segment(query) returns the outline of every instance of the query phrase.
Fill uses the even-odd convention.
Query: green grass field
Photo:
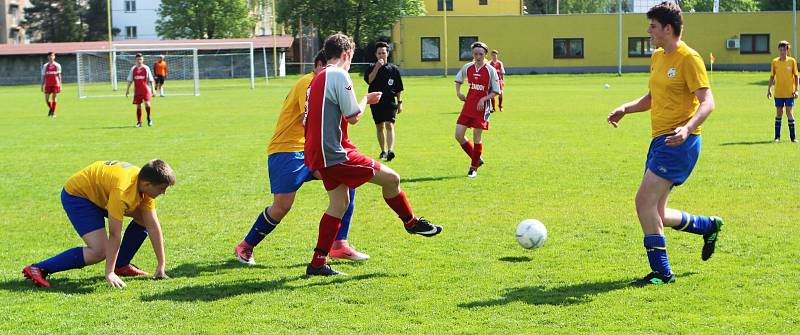
[[[672,192],[670,206],[699,214],[718,215],[727,219],[714,257],[707,262],[700,261],[701,237],[667,230],[669,257],[679,280],[672,286],[629,288],[626,282],[649,272],[633,201],[639,183],[649,139],[649,113],[627,116],[615,130],[604,119],[615,106],[646,93],[646,74],[508,76],[505,112],[492,115],[492,128],[484,137],[486,163],[475,180],[465,178],[469,162],[451,135],[461,106],[453,92],[452,78],[406,77],[405,110],[398,118],[397,158],[388,164],[402,175],[402,185],[417,213],[446,228],[434,239],[408,235],[381,197],[379,187],[369,184],[359,189],[350,242],[373,257],[364,263],[333,262],[346,276],[304,279],[303,274],[316,239],[319,219],[328,202],[320,181],[301,188],[292,211],[273,234],[256,249],[257,266],[245,267],[232,258],[233,246],[244,237],[257,213],[271,202],[264,153],[283,99],[297,77],[274,80],[251,91],[244,85],[215,90],[212,86],[231,82],[201,82],[201,96],[156,98],[153,103],[155,128],[134,129],[134,108],[126,98],[76,99],[75,85],[67,85],[58,106],[58,118],[49,120],[38,87],[2,87],[0,198],[0,333],[262,333],[503,333],[685,333],[797,333],[800,329],[799,239],[793,229],[797,225],[800,144],[771,142],[774,109],[765,96],[767,73],[715,73],[712,84],[717,108],[704,125],[702,157],[689,181]],[[179,182],[159,199],[159,213],[165,233],[169,280],[129,279],[126,290],[111,289],[104,280],[102,264],[50,276],[53,289],[36,289],[19,274],[22,267],[82,244],[62,210],[58,195],[66,178],[94,160],[119,159],[140,165],[156,156],[168,161],[176,171]],[[548,227],[549,237],[543,248],[528,251],[517,246],[513,228],[524,218],[538,218]],[[370,115],[349,131],[360,151],[374,157],[379,153]],[[148,241],[133,262],[151,272],[156,263]],[[367,87],[356,77],[359,93]]]

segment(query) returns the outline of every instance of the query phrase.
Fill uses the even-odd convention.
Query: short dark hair
[[[381,40],[381,42],[377,42],[375,45],[376,51],[379,48],[387,48],[387,52],[389,47],[389,46],[386,42],[382,42]]]
[[[778,43],[778,48],[784,47],[785,48],[788,50],[790,47],[790,43],[788,41],[784,40],[783,40]]]
[[[317,54],[314,59],[314,66],[317,66],[318,63],[320,63],[324,66],[326,65],[327,61],[325,54],[323,50],[320,50]]]
[[[138,176],[140,180],[147,181],[155,185],[167,185],[171,186],[175,184],[176,178],[173,170],[165,161],[158,159],[153,159],[144,165],[141,169]]]
[[[341,57],[342,53],[348,51],[354,50],[355,46],[351,38],[346,35],[341,33],[337,33],[328,37],[325,41],[323,49],[326,57],[326,61],[335,58]]]
[[[51,51],[47,53],[47,55],[48,57],[52,55],[55,55],[55,53]]]
[[[648,19],[653,19],[659,22],[662,26],[669,25],[672,27],[674,36],[680,37],[683,25],[682,12],[678,4],[670,1],[665,1],[652,7],[646,14]]]
[[[135,58],[143,58],[143,54],[141,53],[136,53]]]
[[[478,47],[482,48],[487,53],[489,52],[488,47],[485,43],[478,41],[479,42],[475,42],[471,45],[471,49]]]

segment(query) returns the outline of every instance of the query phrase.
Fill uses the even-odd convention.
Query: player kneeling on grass
[[[57,272],[79,268],[106,260],[105,278],[112,287],[123,287],[127,285],[118,277],[123,276],[145,276],[149,274],[129,263],[149,234],[157,261],[155,278],[168,278],[165,272],[165,258],[162,232],[155,208],[155,198],[165,193],[167,188],[175,184],[175,176],[171,167],[164,161],[156,159],[147,163],[141,169],[128,163],[117,161],[97,161],[70,177],[62,189],[61,200],[64,209],[74,228],[87,245],[83,247],[75,247],[46,260],[25,267],[22,271],[25,277],[33,281],[34,285],[42,287],[51,287],[45,277]],[[133,217],[133,221],[128,226],[122,239],[123,216]],[[104,217],[108,217],[109,228],[107,236]]]
[[[646,161],[646,170],[635,199],[636,210],[644,235],[644,243],[651,270],[645,277],[631,282],[637,286],[666,284],[676,281],[667,257],[664,227],[671,227],[676,230],[701,235],[704,241],[701,258],[704,262],[711,257],[723,222],[719,217],[699,216],[666,207],[671,189],[683,184],[691,173],[699,157],[701,145],[700,126],[715,107],[714,101],[704,64],[700,55],[681,40],[682,16],[680,6],[670,2],[664,2],[649,9],[647,17],[650,21],[648,31],[652,45],[658,49],[653,52],[648,93],[639,99],[624,104],[608,114],[607,121],[616,128],[623,117],[628,114],[651,110],[652,139]]]
[[[398,215],[404,224],[408,233],[426,236],[434,236],[441,232],[442,228],[414,215],[404,193],[399,189],[400,177],[395,171],[359,153],[348,137],[347,126],[358,122],[368,103],[373,104],[380,100],[382,92],[373,92],[364,97],[360,103],[356,100],[353,84],[348,73],[355,47],[354,43],[347,35],[336,34],[326,39],[323,49],[327,60],[327,66],[313,79],[309,88],[305,122],[305,164],[311,170],[319,171],[325,188],[328,192],[329,205],[320,222],[318,240],[311,262],[306,269],[306,275],[321,275],[325,276],[340,274],[327,264],[327,257],[349,204],[348,188],[356,188],[368,181],[382,186],[384,200]]]

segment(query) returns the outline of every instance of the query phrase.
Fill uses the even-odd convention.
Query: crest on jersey
[[[394,84],[394,80],[390,78],[387,83],[390,87],[391,86]]]
[[[670,78],[674,78],[676,76],[676,72],[677,72],[675,68],[673,67],[674,68],[670,68],[667,72],[667,76]]]

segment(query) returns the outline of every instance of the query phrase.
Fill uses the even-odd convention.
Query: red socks
[[[461,147],[467,155],[471,158],[473,154],[474,148],[471,142],[467,141],[463,143],[462,142]]]
[[[341,224],[341,219],[337,218],[325,213],[322,217],[320,222],[317,245],[314,250],[314,254],[310,264],[317,269],[325,265],[327,261],[327,253],[330,251]]]
[[[140,123],[141,123],[141,118],[142,114],[141,107],[137,107],[136,114],[137,112],[137,122]]]
[[[473,153],[471,157],[472,158],[471,167],[476,170],[477,170],[480,164],[481,154],[482,156],[482,150],[483,146],[482,143],[475,143]]]
[[[401,219],[407,227],[414,224],[416,220],[413,214],[412,210],[408,201],[403,191],[393,198],[384,198],[385,201],[389,206]]]
[[[54,115],[56,108],[57,103],[56,101],[52,101],[54,102],[51,102],[51,111]]]

